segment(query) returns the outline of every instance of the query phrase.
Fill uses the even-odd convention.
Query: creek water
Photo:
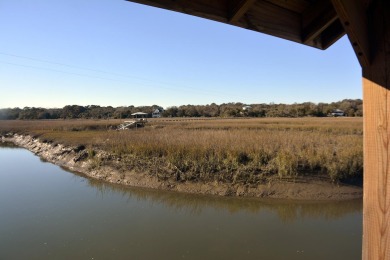
[[[361,259],[362,219],[362,200],[334,202],[307,202],[213,197],[117,186],[90,179],[64,170],[57,166],[42,161],[30,152],[23,149],[2,147],[0,151],[0,259],[182,259],[357,259]]]

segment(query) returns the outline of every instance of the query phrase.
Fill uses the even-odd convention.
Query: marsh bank
[[[239,196],[265,198],[316,200],[342,200],[358,198],[362,198],[362,188],[358,186],[332,183],[319,177],[298,177],[286,180],[275,177],[270,177],[264,183],[253,184],[233,183],[217,181],[184,181],[180,180],[174,175],[168,178],[159,176],[151,162],[149,171],[138,172],[133,169],[127,169],[125,163],[119,158],[114,155],[101,150],[89,150],[82,146],[74,147],[42,141],[29,135],[15,134],[10,134],[1,138],[3,142],[11,142],[18,146],[25,148],[47,161],[92,178],[116,184],[191,193],[216,195],[225,196]]]

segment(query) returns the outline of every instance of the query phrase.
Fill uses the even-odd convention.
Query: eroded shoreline
[[[145,172],[137,172],[130,170],[123,171],[114,166],[119,163],[115,157],[103,151],[94,151],[94,158],[103,158],[111,164],[104,164],[97,167],[94,165],[95,161],[84,147],[72,147],[63,145],[44,142],[29,135],[10,134],[1,138],[2,141],[11,142],[20,147],[25,148],[47,161],[92,178],[112,183],[131,186],[176,191],[180,192],[226,196],[235,196],[284,199],[311,200],[342,200],[362,198],[362,187],[347,185],[336,185],[320,179],[303,177],[290,181],[281,181],[276,178],[270,178],[267,183],[252,185],[225,183],[213,181],[214,182],[193,182],[189,181],[181,182],[172,178],[163,180],[159,179],[157,175]]]

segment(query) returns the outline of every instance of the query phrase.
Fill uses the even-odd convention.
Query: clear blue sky
[[[61,107],[74,104],[107,106],[150,105],[156,104],[166,107],[175,105],[221,103],[228,102],[259,103],[331,102],[349,98],[361,98],[361,70],[348,39],[344,37],[326,51],[322,51],[284,40],[232,26],[178,13],[118,0],[0,0],[0,108],[11,107]]]

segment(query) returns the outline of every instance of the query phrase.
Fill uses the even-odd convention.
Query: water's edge
[[[131,170],[123,171],[119,167],[115,168],[116,159],[111,155],[104,151],[97,151],[93,157],[89,156],[84,147],[72,147],[59,144],[46,143],[29,135],[11,134],[1,137],[2,142],[11,142],[32,152],[42,159],[65,168],[71,171],[80,173],[92,178],[112,183],[131,186],[176,191],[190,193],[226,196],[237,196],[304,200],[341,200],[362,198],[362,188],[360,187],[345,185],[337,185],[324,181],[314,179],[303,182],[288,182],[275,180],[264,184],[259,184],[256,186],[250,186],[242,184],[236,184],[216,182],[179,182],[174,179],[162,180],[152,173],[141,172],[135,172]],[[110,163],[96,166],[96,158],[105,159],[101,161],[109,161]]]

